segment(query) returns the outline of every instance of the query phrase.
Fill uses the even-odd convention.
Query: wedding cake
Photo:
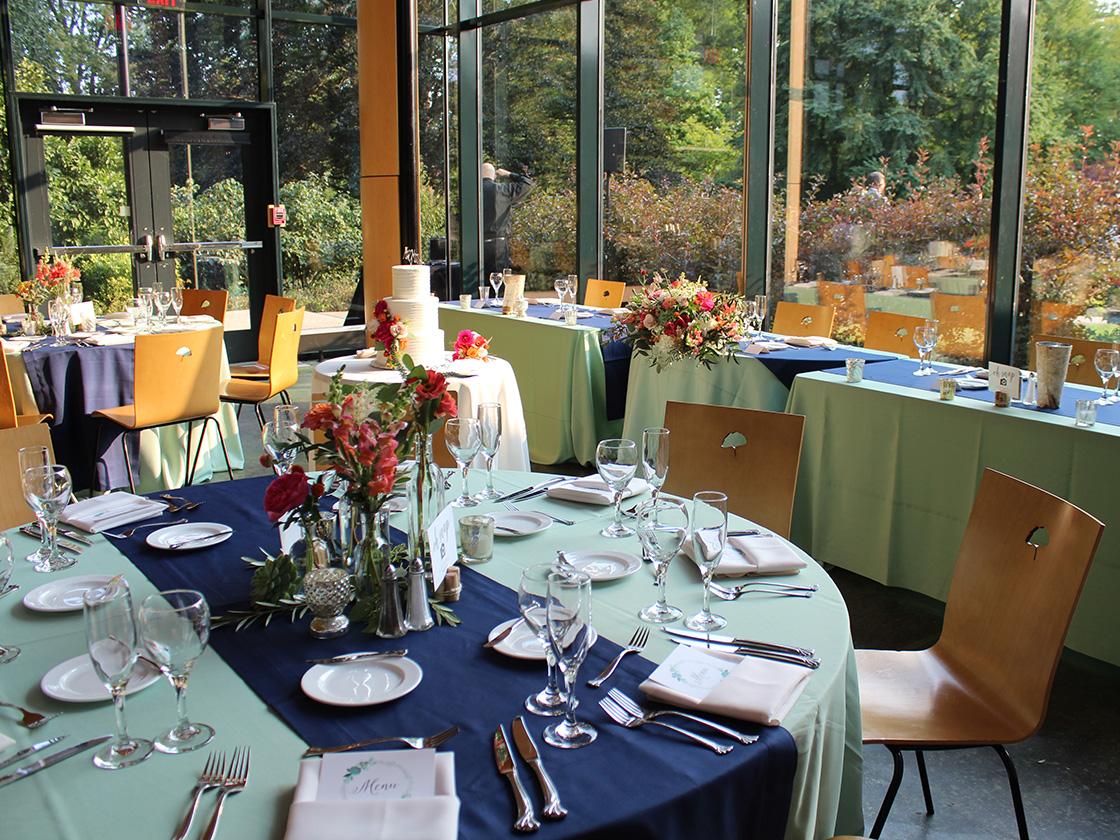
[[[444,361],[444,331],[438,328],[438,298],[430,292],[430,267],[426,265],[399,265],[392,267],[393,295],[386,299],[390,312],[408,326],[407,345],[403,351],[416,364],[433,368]]]

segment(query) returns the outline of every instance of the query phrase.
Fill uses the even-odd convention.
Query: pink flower
[[[696,301],[702,311],[711,311],[715,304],[715,298],[713,294],[705,289],[697,292]]]
[[[310,486],[307,476],[299,465],[293,467],[291,472],[278,477],[272,481],[266,491],[264,499],[264,508],[269,517],[269,521],[275,523],[284,515],[301,506],[306,500],[310,491]]]

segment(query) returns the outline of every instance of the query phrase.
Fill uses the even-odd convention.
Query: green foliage
[[[312,175],[304,179],[283,185],[280,190],[281,200],[287,207],[289,220],[281,235],[284,252],[284,291],[295,297],[311,311],[338,311],[347,309],[360,275],[361,263],[361,219],[359,203],[354,197],[331,186],[325,175]]]

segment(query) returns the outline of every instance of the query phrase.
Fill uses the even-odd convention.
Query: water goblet
[[[651,485],[653,501],[657,501],[662,487],[666,479],[669,466],[670,442],[670,433],[667,428],[648,428],[643,431],[642,452],[642,468],[644,479]]]
[[[558,748],[577,748],[593,743],[598,733],[591,725],[576,720],[574,691],[579,669],[590,646],[592,630],[592,590],[590,577],[585,573],[556,567],[549,574],[546,615],[549,643],[563,681],[565,700],[565,711],[563,719],[545,728],[543,735],[545,742]]]
[[[913,341],[919,352],[919,368],[912,374],[919,376],[931,375],[933,371],[929,361],[929,356],[938,339],[936,330],[927,326],[922,326],[914,329]]]
[[[478,505],[478,501],[470,496],[468,483],[470,463],[479,451],[481,443],[480,434],[480,424],[477,419],[456,417],[447,421],[445,428],[445,442],[448,450],[462,471],[463,477],[462,493],[450,503],[456,507],[469,507]]]
[[[642,620],[657,624],[671,622],[683,616],[682,609],[666,604],[665,579],[669,563],[680,549],[689,532],[689,512],[684,504],[668,498],[646,501],[638,508],[636,529],[642,545],[644,557],[653,564],[658,593],[656,602],[640,611],[638,615]]]
[[[117,736],[100,749],[93,758],[94,765],[103,769],[118,769],[139,763],[151,755],[153,748],[151,741],[129,737],[125,714],[125,693],[138,653],[136,627],[130,591],[124,582],[88,590],[83,595],[84,613],[87,647],[94,672],[111,693],[115,712]]]
[[[169,292],[170,298],[170,307],[175,315],[175,324],[181,323],[181,317],[180,315],[183,304],[183,289],[177,285],[171,288]]]
[[[42,467],[51,464],[53,460],[47,446],[31,446],[20,448],[18,452],[19,473],[21,477],[25,471],[33,467]],[[40,547],[25,558],[28,562],[37,563],[49,555],[48,536],[47,530],[40,523]]]
[[[142,326],[141,322],[143,309],[143,301],[138,297],[130,298],[125,302],[125,311],[130,320],[132,320],[135,329],[138,333]]]
[[[488,308],[489,304],[490,287],[484,283],[480,283],[479,286],[480,308],[484,309]]]
[[[703,581],[702,611],[685,619],[684,625],[690,629],[705,632],[720,629],[726,625],[726,618],[710,613],[710,587],[712,578],[725,545],[727,536],[727,498],[725,494],[714,491],[702,491],[694,494],[690,539],[694,560],[701,569]]]
[[[210,609],[202,593],[192,590],[170,590],[154,594],[145,599],[139,609],[137,619],[139,636],[148,656],[168,678],[176,693],[177,724],[153,741],[156,750],[171,754],[187,752],[204,746],[214,737],[214,728],[206,724],[190,722],[186,709],[187,682],[195,662],[207,646],[210,629]]]
[[[489,283],[493,290],[495,304],[498,304],[499,295],[499,291],[504,284],[504,275],[500,272],[492,272],[489,277]]]
[[[38,572],[54,572],[74,565],[76,560],[63,554],[57,545],[57,526],[59,517],[69,502],[71,490],[71,479],[67,467],[60,465],[52,465],[32,467],[23,472],[21,481],[23,494],[47,537],[45,548],[47,552],[33,568]]]
[[[923,320],[923,325],[933,331],[934,337],[934,347],[937,344],[940,334],[939,330],[940,322],[937,318],[927,318]],[[932,348],[931,347],[930,362],[932,365],[933,357]],[[933,373],[932,368],[929,373]]]
[[[83,299],[84,293],[82,285],[80,282],[73,282],[69,284],[68,291],[68,302],[73,305],[81,303]]]
[[[171,304],[171,295],[170,291],[160,291],[153,296],[153,300],[158,316],[158,320],[161,330],[166,321],[166,313]]]
[[[262,441],[264,449],[271,459],[274,471],[278,476],[290,473],[297,457],[296,445],[298,442],[296,429],[288,424],[281,424],[274,420],[266,422],[262,432]]]
[[[477,410],[477,418],[479,422],[480,440],[479,452],[485,456],[487,477],[486,488],[474,497],[479,500],[494,500],[502,495],[493,488],[493,464],[501,442],[502,426],[502,412],[500,403],[480,403]]]
[[[0,532],[0,590],[4,589],[8,584],[13,568],[14,552],[9,538],[6,533]],[[10,662],[20,655],[20,648],[12,646],[7,646],[0,644],[0,665]]]
[[[274,407],[274,420],[279,424],[297,430],[299,429],[301,420],[298,406],[283,404]]]
[[[557,293],[560,305],[562,306],[565,302],[568,281],[566,276],[564,277],[558,277],[554,282],[554,288]]]
[[[1102,380],[1102,394],[1098,401],[1098,405],[1108,405],[1111,401],[1108,395],[1108,382],[1113,376],[1120,361],[1120,351],[1113,349],[1099,349],[1095,351],[1094,362],[1095,367]]]
[[[613,494],[614,514],[613,522],[599,533],[603,536],[610,538],[619,538],[633,535],[634,531],[622,523],[621,510],[621,502],[627,486],[636,473],[638,462],[638,451],[635,442],[625,439],[607,439],[598,444],[596,452],[596,467],[600,476],[608,486]]]
[[[555,656],[549,643],[547,619],[548,583],[554,564],[545,563],[531,566],[523,570],[518,590],[518,603],[521,614],[527,626],[535,632],[544,649],[547,669],[547,679],[545,688],[525,699],[525,708],[532,713],[541,716],[558,716],[564,714],[565,708],[564,698],[558,688]]]

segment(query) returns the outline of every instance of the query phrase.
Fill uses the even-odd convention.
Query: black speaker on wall
[[[626,147],[626,128],[604,128],[603,156],[604,162],[604,173],[622,173],[625,169]]]

